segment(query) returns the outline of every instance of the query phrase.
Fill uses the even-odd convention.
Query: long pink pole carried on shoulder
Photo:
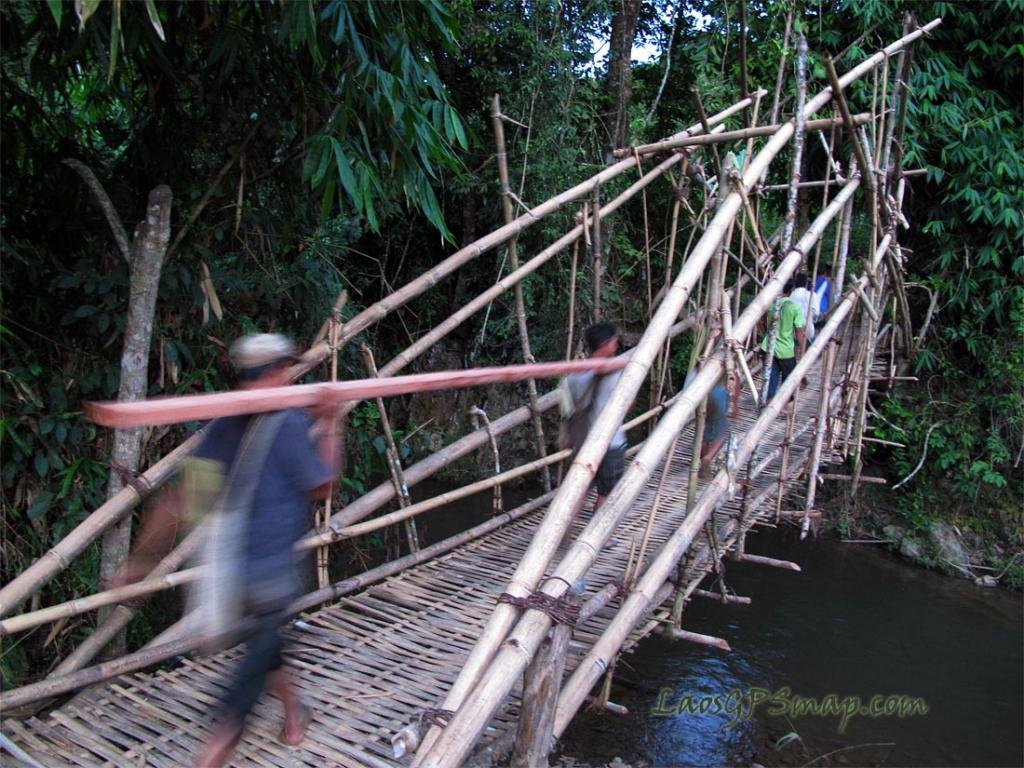
[[[624,357],[526,364],[415,374],[403,376],[277,387],[161,398],[128,403],[110,402],[87,402],[84,411],[87,418],[103,426],[119,428],[158,425],[311,406],[321,402],[325,391],[339,402],[400,395],[429,391],[463,388],[531,379],[553,378],[583,372],[607,373],[622,369],[628,360]]]

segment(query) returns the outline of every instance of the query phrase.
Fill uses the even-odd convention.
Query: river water
[[[844,544],[826,537],[800,542],[794,528],[760,529],[748,537],[748,552],[799,562],[802,573],[726,561],[726,581],[731,591],[753,598],[751,605],[727,605],[697,597],[685,609],[683,627],[727,639],[731,653],[653,635],[619,661],[611,699],[629,708],[628,716],[581,711],[560,742],[560,753],[596,766],[621,758],[636,768],[643,766],[1024,766],[1024,607],[1020,593],[985,588],[909,565],[875,545]],[[488,491],[460,501],[421,519],[421,542],[431,543],[489,518],[493,504]],[[851,715],[840,733],[841,716],[798,713],[798,697],[820,701],[832,693],[843,708],[869,704],[873,696],[907,696],[909,706],[927,705],[927,713],[871,716]],[[736,715],[712,711],[716,696],[722,710],[751,697],[774,697]],[[507,489],[504,507],[511,508],[540,491]],[[427,482],[414,495],[425,497],[450,489],[445,483]]]
[[[650,637],[620,661],[611,700],[629,707],[629,716],[581,712],[562,740],[563,753],[596,765],[619,757],[635,766],[803,765],[920,766],[1024,766],[1024,674],[1021,594],[982,588],[909,565],[870,545],[843,544],[829,538],[800,542],[794,531],[772,530],[749,536],[747,551],[799,562],[802,573],[727,562],[728,588],[753,599],[750,605],[726,605],[696,597],[685,611],[683,628],[725,638],[733,649],[730,653],[688,643]],[[850,716],[840,733],[841,715],[810,714],[795,697],[821,701],[831,693],[849,711],[868,705],[873,695],[901,695],[925,702],[927,714]],[[751,697],[766,699],[750,712]],[[728,712],[743,702],[739,717]]]

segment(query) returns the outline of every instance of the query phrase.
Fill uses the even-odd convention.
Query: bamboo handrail
[[[10,709],[74,691],[115,677],[137,671],[174,657],[188,653],[198,646],[196,637],[190,636],[129,654],[119,659],[0,693],[0,710]],[[517,508],[420,550],[325,588],[317,590],[295,600],[288,608],[288,615],[296,615],[317,605],[357,591],[409,567],[426,561],[482,536],[537,509],[550,499],[553,492],[527,502]]]
[[[192,568],[149,577],[133,584],[96,593],[22,614],[0,621],[0,636],[14,634],[46,623],[80,614],[108,605],[130,601],[192,582],[202,573],[202,565]],[[438,495],[359,525],[349,525],[327,533],[311,533],[295,544],[296,551],[304,551],[377,530],[525,475],[558,462],[571,455],[571,450],[564,450],[480,481]],[[663,412],[674,402],[673,398],[623,424],[623,430],[628,431]],[[554,405],[556,400],[549,396],[542,406],[543,411]],[[384,505],[388,500],[377,500],[376,509]],[[425,479],[425,475],[417,475],[417,481]],[[180,559],[184,559],[176,550],[174,554]],[[503,431],[513,427],[505,425]]]
[[[775,124],[721,132],[713,134],[703,134],[696,136],[671,139],[626,149],[617,149],[612,153],[616,158],[638,155],[647,155],[685,147],[704,146],[772,135],[780,129],[781,125]],[[844,118],[823,118],[825,119],[807,120],[806,131],[820,131],[844,124]],[[852,116],[854,125],[864,125],[871,121],[871,113],[859,113]],[[783,186],[788,189],[788,185]]]

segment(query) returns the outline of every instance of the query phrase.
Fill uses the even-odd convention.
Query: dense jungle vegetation
[[[107,492],[111,435],[81,419],[82,401],[116,397],[130,283],[128,261],[83,177],[64,161],[77,159],[95,173],[130,239],[152,189],[167,184],[173,195],[170,248],[162,264],[148,367],[150,397],[231,387],[225,345],[247,330],[280,330],[305,344],[313,338],[342,288],[348,290],[347,318],[502,223],[490,112],[493,93],[503,99],[513,190],[530,207],[596,172],[613,147],[656,140],[697,121],[692,87],[697,87],[709,114],[735,102],[746,87],[774,89],[788,12],[811,46],[811,93],[827,85],[822,56],[832,54],[841,72],[898,36],[908,9],[922,23],[940,15],[944,22],[915,52],[904,162],[928,173],[909,180],[904,234],[916,323],[933,314],[926,341],[910,369],[920,380],[875,397],[877,435],[907,448],[874,448],[870,460],[895,481],[911,473],[925,452],[923,468],[888,499],[909,527],[943,518],[990,541],[989,564],[999,569],[1022,544],[1021,494],[1024,423],[1024,143],[1020,139],[1024,1],[963,3],[898,0],[746,0],[742,22],[738,0],[481,0],[230,2],[6,1],[0,5],[2,224],[0,415],[3,522],[2,579],[7,582],[101,504]],[[381,361],[389,358],[509,270],[506,249],[488,253],[362,336]],[[603,314],[633,334],[642,330],[646,312],[644,211],[632,204],[609,223],[604,244]],[[511,294],[462,326],[413,369],[520,360]],[[523,284],[534,354],[540,361],[564,356],[570,260],[565,254]],[[4,681],[38,670],[87,634],[92,618],[34,630],[4,645]],[[366,403],[355,412],[348,438],[349,466],[343,492],[351,497],[383,466],[376,408]],[[673,189],[661,183],[648,191],[651,270],[663,275]],[[99,544],[44,590],[44,605],[96,588]],[[565,231],[576,209],[546,219],[519,238],[519,251],[531,255]],[[396,401],[394,416],[412,454],[422,451],[437,429]],[[147,467],[182,441],[181,429],[158,429],[145,434],[140,467]],[[580,254],[577,325],[589,317],[590,254]],[[342,377],[364,375],[354,343],[341,353]],[[825,157],[812,147],[804,178],[821,177]],[[764,196],[767,220],[779,222],[784,195]],[[770,184],[789,178],[785,155],[774,163]],[[866,106],[871,82],[851,92],[854,107]],[[871,230],[857,225],[855,246],[862,249]],[[630,61],[630,50],[654,51],[648,61]],[[791,54],[783,93],[794,91]],[[609,197],[629,183],[624,176],[603,193]],[[783,120],[792,116],[792,97],[780,104]],[[746,61],[741,60],[741,22],[746,30]],[[679,239],[685,244],[691,224],[681,221]]]

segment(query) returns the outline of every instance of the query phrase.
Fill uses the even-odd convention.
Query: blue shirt
[[[819,298],[818,312],[819,316],[823,315],[829,311],[830,304],[831,280],[826,276],[820,275],[816,278],[815,285],[815,293]]]
[[[292,550],[294,545],[310,528],[310,500],[308,494],[332,479],[332,471],[320,458],[308,433],[312,423],[310,416],[303,410],[289,409],[271,446],[257,484],[250,512],[245,551],[246,573],[249,582],[290,576],[295,562]],[[195,453],[195,457],[217,461],[224,476],[229,474],[251,416],[236,416],[217,419],[211,423],[203,441]]]

